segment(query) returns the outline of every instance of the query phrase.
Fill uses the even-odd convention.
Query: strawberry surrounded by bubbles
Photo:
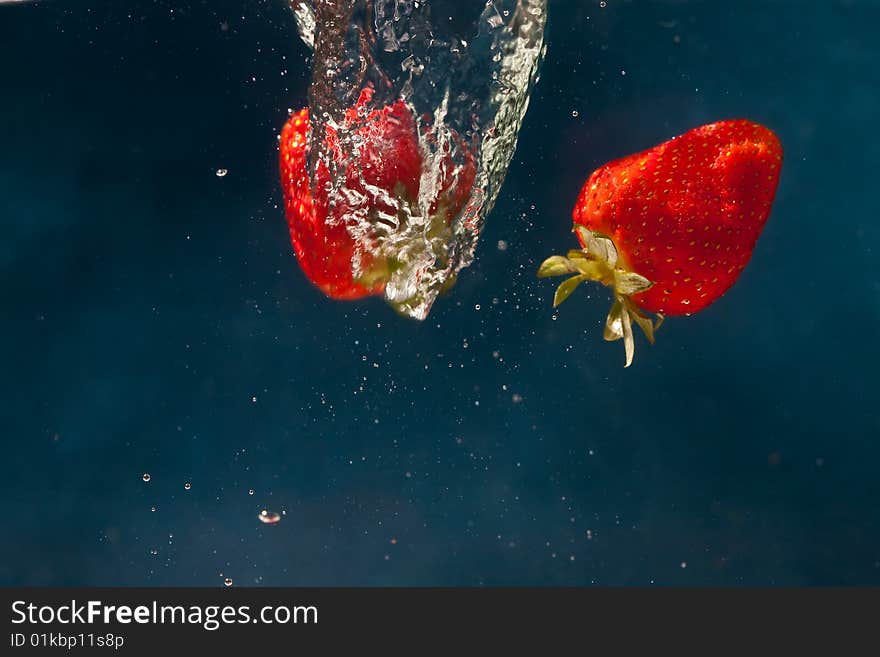
[[[417,251],[420,247],[391,239],[404,232],[407,222],[414,216],[427,214],[423,235],[443,237],[468,200],[475,176],[474,162],[466,148],[464,165],[453,166],[448,150],[441,151],[439,180],[427,191],[423,189],[423,169],[426,165],[425,147],[420,141],[415,115],[402,99],[380,109],[367,110],[374,92],[369,87],[361,92],[357,105],[346,111],[341,132],[329,124],[326,128],[325,139],[334,174],[322,159],[317,162],[313,182],[308,174],[310,125],[308,108],[293,113],[283,128],[280,139],[280,168],[286,215],[292,243],[301,268],[311,282],[331,298],[347,300],[382,294],[393,273],[406,265],[410,246]],[[432,135],[426,134],[423,143],[431,145]]]
[[[605,164],[590,176],[578,196],[573,212],[574,229],[582,248],[545,260],[537,272],[540,277],[573,274],[557,288],[553,307],[560,305],[585,279],[599,282],[613,289],[614,301],[606,321],[604,339],[624,341],[627,368],[634,354],[633,321],[642,329],[652,344],[656,330],[666,315],[688,315],[708,307],[733,285],[748,262],[770,213],[779,178],[783,157],[780,141],[767,127],[739,118],[701,126],[650,149]],[[657,314],[656,321],[645,313]]]

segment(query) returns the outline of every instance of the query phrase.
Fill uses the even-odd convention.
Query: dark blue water
[[[305,104],[310,62],[285,2],[51,1],[0,9],[0,365],[0,430],[2,434],[0,584],[222,585],[227,576],[238,585],[520,584],[695,585],[880,584],[880,366],[876,182],[880,104],[879,5],[870,1],[724,3],[551,1],[549,49],[505,186],[483,234],[476,262],[422,324],[396,316],[380,299],[345,304],[327,300],[304,279],[289,245],[276,169],[276,135],[291,108]],[[622,348],[600,340],[608,293],[577,294],[555,316],[550,307],[555,282],[534,278],[540,260],[571,245],[570,210],[582,182],[595,167],[705,123],[735,115],[766,123],[780,135],[787,155],[774,212],[738,285],[704,313],[667,322],[654,348],[640,342],[633,367],[622,369]],[[256,519],[263,507],[286,515],[273,527]]]

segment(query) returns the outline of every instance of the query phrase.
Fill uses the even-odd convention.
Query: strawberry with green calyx
[[[742,118],[702,126],[652,148],[609,163],[594,172],[583,186],[573,212],[574,230],[583,249],[547,259],[538,270],[538,277],[572,275],[557,288],[554,307],[566,299],[582,281],[592,280],[612,288],[615,300],[606,321],[604,339],[624,341],[627,368],[634,354],[633,322],[639,326],[652,344],[655,332],[666,315],[690,315],[709,306],[732,286],[748,262],[772,207],[783,159],[781,143],[770,129]],[[659,318],[653,321],[647,313],[655,313]]]

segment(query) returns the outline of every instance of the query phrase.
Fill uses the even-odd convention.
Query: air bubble
[[[142,476],[142,480],[145,482],[149,482],[151,479],[151,475],[148,473],[144,473]]]
[[[275,524],[281,521],[281,515],[273,511],[270,511],[266,509],[262,509],[258,515],[260,521],[265,524]]]
[[[216,176],[221,178],[226,176],[228,173],[228,169],[224,168],[220,168],[216,170]]]

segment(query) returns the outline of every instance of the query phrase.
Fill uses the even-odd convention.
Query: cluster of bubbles
[[[458,272],[472,262],[479,235],[504,181],[545,49],[546,0],[496,0],[468,3],[452,0],[291,0],[302,40],[314,50],[312,80],[309,91],[311,131],[310,169],[313,173],[319,160],[328,166],[333,178],[330,194],[340,196],[351,194],[342,175],[332,175],[338,169],[324,137],[330,127],[345,145],[345,110],[354,107],[364,87],[375,91],[365,110],[380,109],[402,99],[416,118],[422,159],[422,188],[429,188],[443,177],[443,170],[469,162],[475,167],[475,179],[460,213],[441,234],[432,229],[428,208],[430,199],[420,191],[418,207],[398,202],[400,220],[377,241],[374,228],[356,220],[342,220],[360,249],[378,257],[406,254],[384,288],[386,299],[403,313],[418,319],[426,318],[435,299],[454,280]]]

